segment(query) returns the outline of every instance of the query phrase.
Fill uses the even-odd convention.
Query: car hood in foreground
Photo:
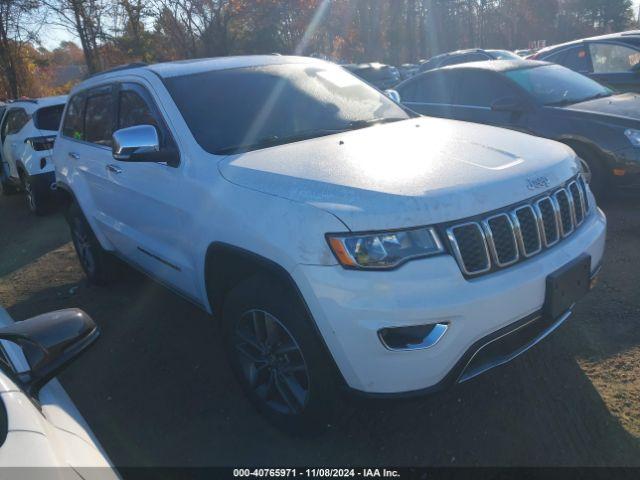
[[[601,115],[627,120],[640,121],[640,94],[626,93],[582,102],[563,107],[563,109],[575,112],[582,112],[590,114]]]
[[[578,172],[574,153],[566,146],[547,140],[504,129],[470,123],[425,117],[412,119],[225,157],[219,164],[222,175],[232,183],[269,194],[312,205],[334,214],[353,231],[388,229],[446,222],[472,216],[523,201],[565,181]]]

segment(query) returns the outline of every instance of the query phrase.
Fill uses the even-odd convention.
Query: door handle
[[[71,158],[75,160],[77,160],[81,157],[80,156],[78,153],[73,152],[69,152],[68,155]]]
[[[112,164],[108,164],[106,167],[106,169],[110,172],[117,174],[119,174],[123,172],[122,168]]]

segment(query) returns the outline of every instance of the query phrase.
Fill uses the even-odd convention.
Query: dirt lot
[[[598,287],[580,305],[571,320],[546,341],[515,361],[450,391],[425,398],[390,402],[347,402],[345,420],[331,427],[324,436],[314,439],[292,439],[272,429],[253,411],[231,376],[212,319],[182,299],[134,273],[113,288],[87,287],[60,214],[40,219],[29,215],[20,196],[0,198],[0,302],[17,320],[58,308],[81,307],[93,316],[103,331],[99,342],[60,378],[116,465],[373,465],[640,465],[640,200],[616,200],[605,207],[610,223],[606,261]]]

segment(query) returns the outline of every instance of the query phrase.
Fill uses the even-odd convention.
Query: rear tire
[[[113,255],[103,249],[84,216],[80,208],[74,201],[69,207],[66,214],[66,218],[70,228],[72,240],[80,263],[87,278],[90,283],[98,285],[107,285],[115,280],[118,268],[117,260]]]
[[[0,162],[0,194],[5,195],[9,195],[17,193],[18,189],[16,187],[8,178],[4,170],[4,164]]]
[[[243,389],[256,408],[276,427],[286,432],[301,435],[314,435],[325,429],[332,419],[340,390],[336,372],[304,308],[296,296],[276,278],[265,274],[256,274],[237,285],[227,296],[223,309],[222,327],[225,346],[233,369]]]
[[[45,201],[45,196],[38,185],[33,183],[30,176],[24,173],[21,178],[27,204],[27,206],[31,212],[39,216],[46,214],[48,210]]]

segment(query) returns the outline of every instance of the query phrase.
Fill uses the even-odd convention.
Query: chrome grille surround
[[[519,259],[519,253],[518,246],[515,234],[515,228],[511,218],[508,214],[504,213],[494,215],[481,221],[485,235],[488,248],[492,258],[495,264],[500,267],[505,267],[516,263]],[[496,246],[496,242],[494,236],[494,229],[491,225],[491,220],[495,220],[503,218],[507,221],[510,228],[510,237],[515,254],[513,257],[507,260],[501,260]]]
[[[544,246],[548,248],[556,244],[560,239],[559,211],[556,203],[550,197],[543,197],[535,202],[533,206],[538,222],[538,227],[542,235]],[[552,229],[545,226],[545,219],[549,220],[553,224],[553,234],[547,230],[552,230]],[[548,205],[551,210],[550,214],[545,215],[543,212],[544,205]]]
[[[570,196],[565,188],[561,188],[553,193],[552,197],[555,201],[558,207],[562,239],[573,233],[575,224],[575,216],[573,207],[573,203]],[[569,226],[565,225],[568,223]]]
[[[523,205],[511,211],[510,215],[513,221],[515,228],[515,233],[520,252],[526,258],[530,257],[540,252],[542,248],[542,243],[537,218],[536,218],[534,209],[529,205]],[[520,212],[531,215],[532,220],[535,225],[535,237],[533,237],[537,246],[528,250],[526,243],[533,238],[529,235],[525,235],[523,231],[525,226],[521,224],[522,219],[518,216]]]
[[[476,222],[467,222],[453,226],[447,229],[447,235],[455,256],[463,273],[467,275],[477,275],[491,271],[491,262],[489,256],[489,251],[487,245],[486,238],[480,225]],[[456,231],[465,227],[472,227],[477,228],[482,239],[482,243],[479,247],[484,250],[486,261],[486,267],[472,270],[468,270],[458,241],[456,237]]]
[[[592,209],[588,199],[586,185],[580,176],[567,181],[563,187],[553,189],[529,201],[482,218],[451,225],[446,228],[446,234],[453,253],[463,274],[473,277],[508,267],[553,246],[573,233],[586,219]],[[484,260],[478,257],[485,254]]]

